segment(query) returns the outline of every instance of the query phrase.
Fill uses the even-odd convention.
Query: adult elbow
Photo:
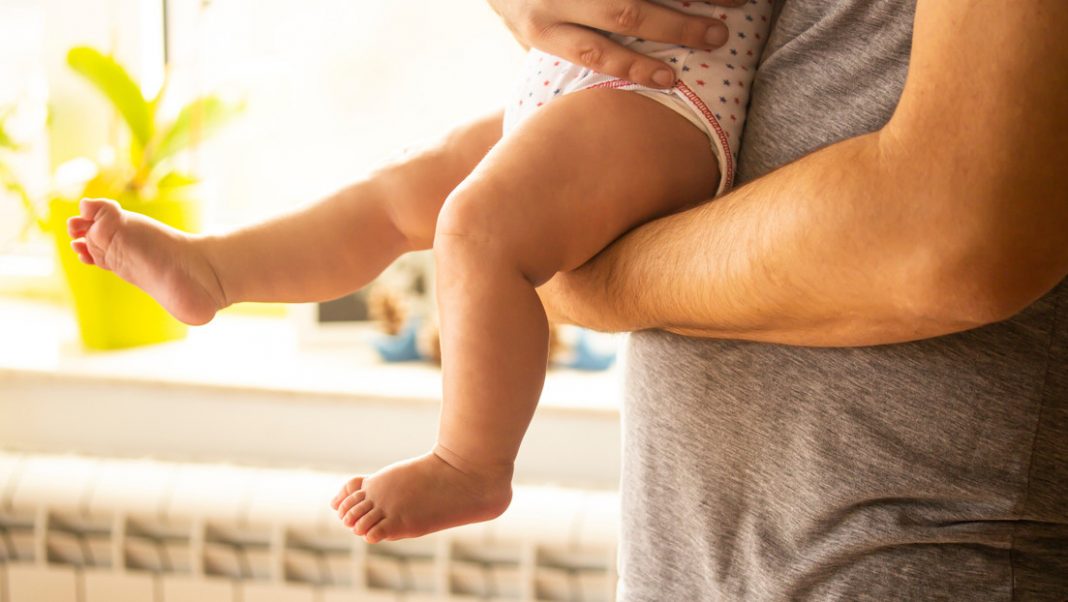
[[[1046,294],[1068,275],[1068,200],[1063,191],[1068,189],[1068,172],[1048,163],[1011,156],[991,156],[989,150],[962,147],[952,143],[922,145],[902,139],[900,130],[881,135],[883,167],[904,184],[896,190],[902,208],[897,230],[891,237],[898,245],[899,257],[907,257],[894,281],[902,287],[896,294],[914,318],[944,324],[946,333],[1008,320]]]
[[[1068,265],[1054,257],[1037,257],[1008,250],[995,250],[980,247],[973,253],[944,254],[932,261],[928,261],[906,289],[911,293],[903,296],[910,312],[919,321],[939,324],[946,333],[971,329],[1007,320],[1024,310],[1049,292],[1068,275]]]
[[[915,312],[925,322],[942,324],[946,333],[961,331],[988,325],[1009,319],[1028,307],[1049,289],[1037,293],[1037,287],[1023,287],[1011,286],[992,278],[976,278],[971,281],[956,283],[951,286],[932,286],[920,291],[912,305],[919,310]]]

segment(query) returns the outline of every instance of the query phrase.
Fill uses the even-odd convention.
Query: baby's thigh
[[[718,168],[707,135],[674,110],[641,95],[619,90],[592,89],[563,96],[528,117],[507,134],[445,202],[438,224],[438,236],[460,235],[467,240],[492,241],[497,253],[515,254],[539,280],[579,266],[627,230],[639,224],[712,197],[719,181]]]

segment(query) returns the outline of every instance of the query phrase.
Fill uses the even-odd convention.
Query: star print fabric
[[[729,189],[733,183],[739,142],[746,115],[751,85],[768,32],[772,16],[773,0],[752,0],[738,8],[719,7],[707,2],[691,2],[679,0],[656,0],[661,4],[686,13],[718,18],[726,23],[730,31],[728,42],[719,49],[708,51],[612,34],[609,38],[629,48],[666,62],[674,69],[677,80],[673,89],[659,90],[594,72],[555,56],[533,49],[527,55],[516,95],[506,109],[504,128],[506,133],[535,111],[559,96],[593,88],[607,88],[633,91],[650,97],[679,112],[707,134],[720,165],[721,179],[717,196]]]

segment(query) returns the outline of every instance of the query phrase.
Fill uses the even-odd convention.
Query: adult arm
[[[620,331],[659,328],[686,335],[820,346],[858,346],[928,338],[1007,319],[1043,295],[1068,275],[1068,91],[1068,3],[1058,0],[1036,0],[1015,9],[1000,3],[963,0],[919,0],[909,74],[897,111],[882,130],[830,145],[708,204],[644,225],[620,239],[584,267],[554,279],[541,290],[553,317],[603,330]]]
[[[728,27],[718,19],[685,14],[647,0],[489,0],[490,5],[502,18],[518,41],[526,47],[533,46],[598,72],[657,88],[669,88],[675,81],[674,72],[668,64],[625,48],[595,30],[635,36],[649,40],[681,44],[689,47],[710,49],[722,46],[729,37]],[[712,0],[712,4],[724,6],[740,6],[750,0]]]

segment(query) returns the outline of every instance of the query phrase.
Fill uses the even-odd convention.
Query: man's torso
[[[1064,283],[1012,320],[963,333],[908,344],[846,349],[825,349],[689,339],[656,332],[638,333],[631,337],[624,423],[623,528],[621,595],[623,600],[938,599],[967,600],[1064,599],[1068,592],[1068,285]],[[900,96],[908,66],[914,3],[788,0],[782,4],[756,80],[739,165],[739,180],[743,183],[829,143],[877,129],[888,120]]]

